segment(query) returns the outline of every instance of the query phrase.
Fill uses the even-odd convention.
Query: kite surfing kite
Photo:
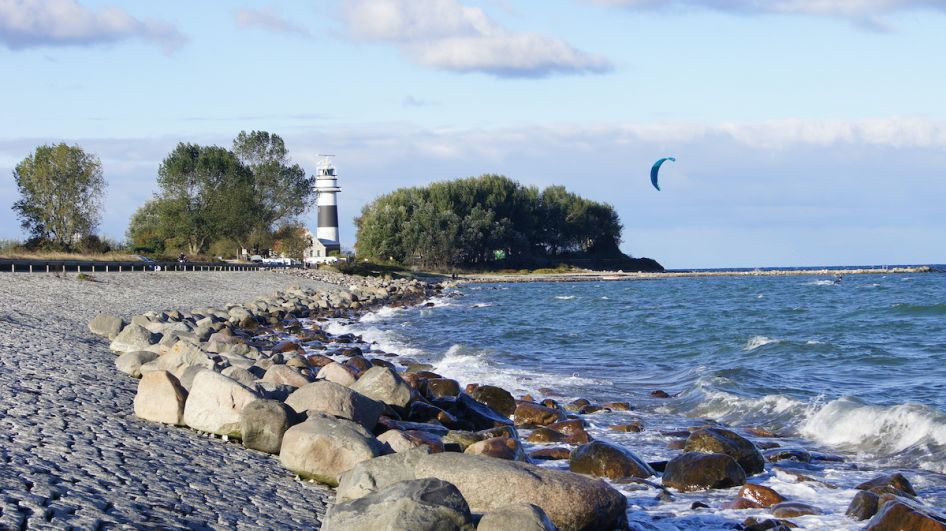
[[[670,161],[674,162],[677,160],[673,157],[660,158],[652,167],[651,172],[651,181],[653,186],[660,192],[660,188],[658,184],[658,175],[661,165],[666,161]]]

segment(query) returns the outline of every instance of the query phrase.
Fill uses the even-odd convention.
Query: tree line
[[[128,250],[141,254],[172,255],[178,253],[236,256],[239,249],[271,249],[299,259],[308,244],[304,227],[297,218],[315,203],[314,177],[307,177],[303,168],[290,160],[283,138],[264,131],[242,132],[234,139],[231,149],[180,142],[159,165],[157,179],[159,191],[133,214],[126,234]],[[13,173],[21,197],[13,207],[30,238],[25,245],[31,249],[95,252],[108,251],[94,233],[100,222],[106,185],[100,160],[80,147],[61,144],[41,146],[17,165]]]
[[[434,183],[425,187],[403,188],[382,196],[365,206],[356,220],[358,254],[365,257],[429,267],[461,266],[470,267],[488,267],[495,263],[526,264],[544,260],[578,255],[589,256],[623,256],[618,249],[622,227],[618,216],[611,205],[588,200],[568,191],[563,186],[551,186],[540,191],[535,187],[527,187],[501,175],[484,175],[479,177]]]

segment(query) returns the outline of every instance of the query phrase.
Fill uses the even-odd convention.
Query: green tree
[[[303,213],[313,204],[315,198],[314,185],[314,178],[307,178],[304,170],[297,164],[291,162],[283,140],[280,136],[263,131],[241,131],[233,142],[233,153],[251,171],[257,206],[257,216],[262,227],[271,230],[274,226],[290,222]]]
[[[101,161],[94,155],[86,153],[81,147],[62,143],[55,145],[42,145],[16,166],[13,175],[21,197],[12,207],[21,221],[21,225],[34,238],[49,242],[57,248],[70,249],[76,241],[91,234],[100,222],[106,183],[103,176]]]
[[[302,261],[304,258],[304,252],[312,243],[304,226],[294,223],[281,226],[273,235],[274,240],[272,248],[275,252],[286,257]]]
[[[135,211],[130,221],[126,236],[134,252],[160,254],[164,254],[166,236],[161,226],[161,205],[158,199],[151,199]]]

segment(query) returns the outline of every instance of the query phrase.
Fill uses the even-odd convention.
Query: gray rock
[[[179,371],[177,376],[182,386],[183,386],[189,393],[192,387],[194,379],[198,373],[205,371],[214,372],[202,366],[195,365],[193,366],[188,366]]]
[[[115,364],[117,369],[122,372],[136,378],[141,378],[141,366],[157,358],[158,354],[150,351],[135,351],[123,353],[115,359]]]
[[[183,374],[183,371],[188,367],[195,366],[213,370],[215,366],[214,360],[212,359],[198,347],[192,344],[179,341],[172,346],[169,352],[156,358],[155,360],[142,365],[140,369],[142,373],[154,370],[166,370],[173,373],[180,378]]]
[[[303,478],[310,479],[332,486],[338,486],[339,476],[361,462],[380,455],[384,452],[382,444],[360,425],[354,422],[314,412],[307,420],[288,429],[284,434],[280,454],[280,460],[283,466]]]
[[[89,330],[97,335],[105,337],[110,340],[114,340],[122,330],[125,325],[124,319],[116,316],[104,314],[99,314],[89,322]]]
[[[411,399],[411,387],[393,370],[389,368],[376,366],[369,369],[362,374],[355,383],[350,386],[353,390],[373,399],[393,406],[404,407],[408,405]]]
[[[307,384],[311,383],[311,379],[298,371],[287,365],[274,365],[267,370],[262,380],[267,382],[271,382],[277,384],[289,385],[297,388],[302,387]]]
[[[415,479],[415,467],[421,459],[430,454],[429,447],[424,446],[398,453],[386,455],[358,463],[350,470],[341,475],[336,492],[336,502],[344,502],[361,498],[397,482],[406,480]]]
[[[240,413],[240,430],[244,447],[272,454],[278,454],[280,450],[284,433],[293,425],[297,423],[299,415],[284,403],[275,400],[257,399],[246,405]]]
[[[498,508],[483,515],[477,527],[477,531],[505,531],[509,530],[524,531],[556,531],[557,529],[542,509],[532,504],[524,503],[519,503]]]
[[[249,388],[254,388],[257,379],[254,375],[245,369],[235,366],[231,366],[222,370],[221,374],[230,378]]]
[[[187,426],[201,431],[240,438],[240,413],[245,406],[257,398],[253,391],[233,380],[213,371],[202,370],[195,377],[185,406],[183,420]]]
[[[604,482],[569,472],[547,469],[524,463],[456,453],[445,452],[430,455],[420,460],[415,469],[416,478],[433,477],[455,484],[475,512],[488,512],[514,503],[530,503],[542,508],[558,529],[623,529],[627,527],[626,514],[627,498]]]
[[[324,530],[365,531],[398,530],[425,531],[473,531],[475,528],[468,504],[454,485],[437,479],[410,480],[395,483],[373,494],[353,501],[335,504],[327,513],[324,525]]]
[[[262,398],[270,399],[285,402],[290,395],[298,389],[295,387],[267,382],[257,381],[255,385],[255,389],[258,395]]]
[[[317,374],[317,379],[324,379],[340,385],[348,387],[354,384],[356,380],[354,369],[343,365],[337,362],[332,362],[322,367]]]
[[[160,335],[154,334],[142,326],[135,324],[130,324],[123,328],[121,332],[113,339],[109,347],[112,350],[118,352],[125,352],[147,350],[155,350],[154,346],[160,339]]]
[[[134,399],[134,412],[137,417],[151,421],[174,425],[184,425],[183,418],[187,393],[174,376],[166,371],[152,371],[144,375],[139,383],[137,392]]]
[[[325,380],[320,380],[304,386],[295,391],[286,400],[286,404],[301,414],[310,411],[321,412],[357,422],[369,430],[375,427],[381,414],[384,410],[384,405],[341,385]]]

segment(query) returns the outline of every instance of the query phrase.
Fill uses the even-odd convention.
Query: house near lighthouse
[[[341,250],[338,225],[337,199],[336,194],[342,190],[338,187],[336,170],[332,162],[333,155],[319,155],[323,158],[319,163],[316,176],[315,189],[317,197],[317,228],[316,235],[310,239],[312,243],[305,251],[304,258],[307,263],[323,263],[337,261]]]

